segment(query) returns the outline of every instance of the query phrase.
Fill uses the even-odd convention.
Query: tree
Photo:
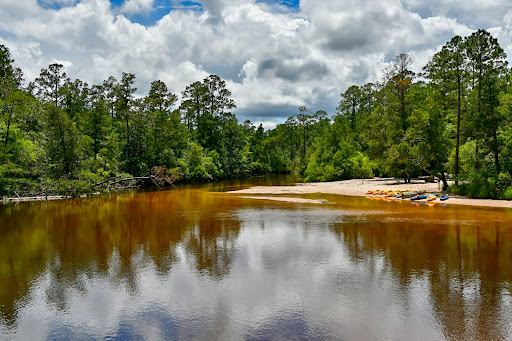
[[[512,81],[512,74],[510,70],[506,81],[507,85],[506,90],[500,95],[499,100],[500,104],[497,109],[502,117],[506,118],[502,127],[500,130],[500,137],[503,142],[503,149],[501,152],[502,156],[500,160],[503,160],[502,165],[503,169],[510,171],[512,168]]]
[[[294,160],[296,156],[296,151],[299,147],[300,143],[300,139],[295,140],[295,132],[297,125],[297,121],[295,117],[291,116],[286,120],[285,125],[287,129],[287,138],[289,145],[288,149],[289,149],[290,160]]]
[[[360,87],[361,95],[360,107],[361,109],[364,113],[362,116],[366,118],[367,117],[371,114],[374,108],[375,96],[375,85],[372,83],[368,83]]]
[[[133,116],[132,107],[133,95],[137,89],[133,86],[135,78],[135,75],[131,73],[124,73],[123,71],[121,81],[115,86],[116,100],[115,107],[116,115],[118,118],[124,121],[124,135],[125,139],[124,152],[124,157],[127,165],[133,165],[133,161],[132,159],[134,146],[131,143],[131,137],[130,122]],[[127,166],[127,170],[130,171],[131,166]]]
[[[62,87],[61,91],[63,98],[62,97],[61,107],[67,114],[72,120],[78,121],[77,117],[84,113],[88,109],[89,103],[89,88],[87,83],[82,81],[78,79],[71,81],[68,77]]]
[[[111,76],[106,80],[104,80],[102,85],[101,87],[104,93],[105,100],[111,117],[114,118],[115,116],[115,112],[117,97],[116,98],[117,94],[118,83],[116,78],[112,76]]]
[[[151,113],[144,99],[143,98],[133,99],[129,110],[130,120],[129,130],[130,137],[129,144],[125,145],[124,162],[125,170],[131,174],[138,176],[144,175],[151,169],[152,161],[150,144],[151,130]]]
[[[438,100],[438,92],[434,83],[422,84],[414,87],[413,92],[416,105],[409,119],[410,126],[407,132],[407,141],[411,144],[410,151],[410,157],[414,166],[419,167],[428,173],[438,177],[443,183],[443,189],[448,189],[448,183],[446,177],[446,166],[451,147],[448,131],[447,127],[448,123],[446,119],[444,110],[442,110],[442,102]]]
[[[177,100],[177,96],[169,92],[167,87],[164,82],[158,80],[151,82],[151,87],[148,95],[146,99],[152,111],[158,111],[168,116],[170,115],[171,111],[171,107],[175,104]]]
[[[14,61],[11,57],[9,49],[5,45],[0,45],[0,117],[5,121],[5,135],[2,153],[2,162],[5,161],[10,134],[11,130],[11,126],[26,108],[25,104],[28,103],[27,95],[24,91],[20,89],[22,78],[22,74],[21,70],[13,65]]]
[[[179,110],[182,114],[183,118],[188,129],[189,130],[197,129],[203,113],[204,113],[205,109],[204,99],[207,91],[206,87],[200,82],[197,81],[187,86],[186,89],[182,92],[182,96],[183,100]]]
[[[146,96],[145,101],[147,108],[150,127],[148,141],[148,154],[150,158],[149,164],[152,166],[162,166],[171,167],[172,159],[181,153],[180,149],[185,149],[187,145],[183,135],[185,129],[182,125],[179,119],[179,113],[172,111],[172,106],[177,102],[177,96],[169,92],[167,86],[160,80],[152,82],[148,96]]]
[[[240,133],[236,118],[229,110],[237,107],[235,103],[230,97],[231,93],[226,87],[226,82],[216,75],[211,75],[200,82],[196,82],[188,86],[183,93],[183,102],[180,109],[188,129],[193,132],[193,138],[205,149],[217,151],[225,167],[223,170],[225,175],[230,175],[236,169],[240,169],[235,165],[241,152]]]
[[[107,138],[109,122],[108,105],[101,86],[92,86],[90,93],[91,106],[90,109],[85,112],[84,119],[82,123],[84,133],[92,139],[92,153],[94,157],[94,160],[96,160],[100,151],[103,147],[103,144]]]
[[[203,98],[202,106],[204,110],[203,114],[198,118],[197,137],[198,140],[204,148],[213,149],[219,151],[222,143],[223,133],[223,127],[227,126],[235,118],[228,110],[236,108],[235,102],[230,98],[231,93],[226,87],[226,82],[216,75],[211,75],[203,80],[203,84],[205,92]]]
[[[356,129],[357,114],[362,101],[362,91],[358,86],[354,85],[347,89],[344,93],[340,94],[341,99],[337,109],[338,112],[346,116],[350,123],[352,130]]]
[[[411,58],[406,54],[399,54],[384,71],[383,83],[379,84],[379,89],[375,94],[375,101],[372,112],[366,120],[366,127],[362,134],[362,140],[368,147],[368,152],[370,156],[379,161],[381,171],[398,176],[403,176],[408,182],[415,168],[414,161],[409,155],[413,147],[412,141],[408,141],[406,133],[409,126],[409,119],[414,107],[414,103],[411,99],[411,90],[415,85],[414,81],[415,74],[408,69],[412,62]]]
[[[23,75],[22,70],[14,66],[14,59],[11,58],[10,50],[4,45],[0,45],[0,100],[4,98],[11,92],[20,88],[23,80]]]
[[[398,115],[399,126],[404,133],[407,129],[407,120],[410,113],[407,106],[407,95],[413,81],[415,74],[407,68],[413,63],[408,54],[401,54],[396,57],[384,71],[384,83],[378,97],[380,103],[387,108],[391,110]]]
[[[36,96],[44,103],[52,103],[56,107],[60,107],[65,95],[62,90],[63,85],[69,80],[64,70],[64,66],[61,64],[55,63],[48,66],[48,69],[41,69],[40,75],[37,79],[36,77],[34,86],[36,91]]]
[[[479,141],[482,137],[482,123],[484,123],[484,128],[487,136],[484,136],[490,149],[494,155],[494,162],[496,171],[499,172],[500,167],[499,160],[499,145],[497,131],[502,120],[496,111],[498,104],[498,96],[502,88],[499,81],[503,78],[507,71],[506,55],[496,39],[491,36],[489,32],[481,29],[466,38],[465,48],[470,69],[470,76],[476,85],[476,99],[475,128],[474,137],[476,141],[475,156],[475,170],[479,170],[480,166],[479,145]]]
[[[232,109],[237,107],[233,99],[230,99],[231,93],[226,87],[226,82],[216,75],[211,75],[206,78],[203,81],[204,86],[207,90],[205,95],[206,103],[206,110],[211,116],[221,118],[221,120],[229,119],[230,113],[225,111]]]
[[[298,125],[302,131],[302,145],[301,162],[304,168],[305,167],[306,161],[306,152],[309,134],[309,129],[310,125],[314,122],[314,118],[310,111],[304,105],[299,108],[300,113],[296,115],[296,121]]]
[[[0,100],[0,112],[5,124],[5,134],[2,152],[2,163],[6,160],[10,138],[10,134],[13,126],[20,121],[27,112],[32,109],[32,96],[23,90],[16,90],[11,92],[2,100]]]
[[[77,147],[79,134],[74,123],[71,121],[63,110],[49,103],[45,106],[45,148],[48,154],[51,169],[55,176],[59,176],[72,177],[77,165],[78,157]]]
[[[452,40],[443,46],[442,50],[434,55],[431,61],[423,68],[427,72],[427,76],[438,91],[438,98],[445,101],[448,110],[455,110],[457,114],[456,119],[455,165],[454,173],[456,185],[458,184],[460,143],[461,135],[461,117],[463,93],[466,86],[465,82],[466,70],[466,63],[464,45],[463,39],[459,36],[455,36]],[[450,104],[454,94],[456,97],[455,109]]]

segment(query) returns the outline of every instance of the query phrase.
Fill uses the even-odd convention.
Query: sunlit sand
[[[367,192],[371,190],[409,190],[413,191],[420,190],[424,190],[428,192],[436,192],[442,189],[442,184],[437,183],[429,183],[422,180],[413,180],[412,183],[398,183],[394,178],[375,178],[371,179],[356,179],[330,182],[308,183],[298,183],[294,186],[258,186],[231,192],[229,193],[267,195],[264,197],[250,197],[261,199],[296,202],[311,203],[322,203],[318,200],[314,200],[298,198],[270,197],[268,195],[297,194],[319,193],[353,196],[368,196]],[[463,197],[450,195],[450,199],[443,203],[450,204],[512,208],[512,201],[504,200],[480,199],[474,199]],[[392,199],[386,198],[390,200],[403,200],[401,199]],[[434,202],[441,202],[437,198]]]

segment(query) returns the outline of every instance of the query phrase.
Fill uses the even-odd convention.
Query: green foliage
[[[274,172],[295,172],[304,174],[307,181],[324,181],[380,175],[402,177],[408,181],[414,176],[430,174],[445,179],[450,172],[459,183],[452,191],[478,197],[512,198],[512,184],[509,173],[512,168],[512,73],[508,70],[504,51],[487,31],[479,30],[467,37],[455,37],[442,48],[423,69],[421,80],[409,69],[413,61],[406,53],[399,54],[383,72],[382,80],[360,86],[352,85],[341,94],[336,114],[331,118],[322,109],[314,113],[303,105],[283,123],[268,131],[247,121],[240,125],[231,110],[237,108],[224,81],[215,74],[186,86],[180,103],[161,80],[152,81],[148,96],[135,96],[135,74],[123,73],[120,80],[110,76],[102,84],[89,86],[86,82],[69,79],[62,64],[50,64],[26,89],[22,88],[22,71],[16,68],[7,48],[0,44],[0,188],[3,196],[18,193],[53,193],[76,195],[90,191],[95,184],[119,176],[142,176],[155,175],[188,181],[206,181]]]
[[[177,161],[174,170],[175,174],[180,174],[180,178],[187,180],[192,180],[197,181],[218,179],[222,174],[220,159],[219,155],[216,150],[209,151],[205,150],[202,146],[195,142],[191,142],[188,151],[184,156],[184,158]]]
[[[61,195],[66,196],[77,197],[86,194],[91,194],[94,188],[93,188],[92,184],[84,180],[61,178],[53,180],[54,179],[42,179],[41,183],[41,187],[46,195]]]
[[[331,181],[343,179],[360,178],[373,178],[373,170],[375,166],[368,157],[364,156],[361,152],[357,152],[353,155],[349,156],[342,151],[337,151],[330,159],[324,155],[314,154],[310,159],[305,173],[306,177],[306,181]]]
[[[78,156],[78,140],[79,134],[75,124],[70,120],[64,111],[57,107],[47,105],[45,112],[45,132],[46,132],[44,144],[49,160],[49,167],[51,172],[56,176],[73,176],[77,166]]]
[[[21,196],[29,194],[32,192],[37,190],[38,186],[37,179],[37,175],[20,167],[13,163],[7,163],[0,166],[0,197],[8,197],[17,195]]]
[[[455,194],[464,195],[473,198],[482,198],[505,199],[509,200],[512,199],[512,176],[508,173],[500,173],[497,175],[490,174],[486,172],[471,172],[462,178],[459,185],[450,186],[450,191]]]
[[[207,157],[205,157],[204,162],[204,166],[206,171],[213,179],[217,179],[221,177],[223,173],[222,172],[222,165],[220,161],[220,157],[217,151],[213,150],[209,151]]]
[[[512,186],[511,186],[507,188],[506,188],[502,196],[502,199],[508,200],[512,200]]]
[[[475,167],[475,161],[474,157],[475,153],[476,143],[473,139],[460,146],[459,165],[459,173],[463,176],[470,173]],[[450,172],[454,173],[455,167],[455,149],[453,149],[448,162],[448,168]]]
[[[497,189],[494,180],[483,174],[473,172],[466,175],[459,183],[459,185],[455,185],[450,187],[450,192],[460,195],[464,195],[473,198],[497,198]]]

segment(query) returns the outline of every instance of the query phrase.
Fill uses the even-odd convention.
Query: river
[[[26,340],[37,339],[259,340],[264,339],[371,340],[512,340],[512,210],[451,205],[433,205],[378,201],[365,198],[317,194],[298,197],[327,200],[319,205],[241,198],[226,191],[258,184],[287,184],[294,179],[282,177],[179,187],[170,190],[134,191],[80,199],[12,204],[0,207],[0,339]]]

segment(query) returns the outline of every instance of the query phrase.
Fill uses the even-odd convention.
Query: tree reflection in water
[[[0,215],[0,269],[0,315],[7,326],[15,326],[19,302],[26,300],[32,285],[41,277],[47,275],[50,283],[46,291],[46,301],[58,310],[67,311],[68,291],[83,293],[86,287],[83,282],[96,277],[106,278],[120,286],[126,286],[132,295],[139,292],[140,268],[154,266],[158,274],[163,277],[167,276],[178,257],[176,249],[179,244],[183,247],[188,258],[197,271],[219,278],[227,274],[234,255],[236,240],[240,227],[240,222],[227,216],[218,216],[218,212],[223,212],[226,206],[232,209],[236,207],[234,198],[209,195],[196,191],[165,191],[53,202],[40,202],[4,207]]]
[[[47,338],[150,337],[262,339],[267,338],[340,338],[417,337],[425,339],[511,339],[512,241],[512,217],[508,211],[462,207],[433,207],[371,201],[361,198],[311,195],[306,197],[327,199],[335,205],[310,205],[242,199],[235,196],[187,189],[107,196],[95,198],[13,205],[0,208],[0,334],[20,338],[45,327]]]
[[[419,223],[406,219],[402,224],[398,224],[390,217],[401,211],[381,216],[379,222],[370,222],[363,224],[338,224],[331,227],[342,243],[348,248],[350,256],[354,262],[365,260],[370,272],[374,271],[378,277],[384,270],[376,271],[376,259],[383,256],[403,292],[410,290],[414,280],[426,281],[425,286],[429,291],[421,293],[431,301],[436,317],[442,325],[444,338],[452,340],[504,340],[511,337],[512,307],[510,303],[512,283],[512,226],[510,216],[499,209],[476,209],[475,217],[471,215],[473,208],[461,207],[452,207],[448,210],[429,212],[425,206],[425,211],[418,212],[417,221],[429,220],[429,224]],[[403,302],[404,307],[411,306],[410,293],[398,296]],[[458,220],[463,223],[443,223]]]

